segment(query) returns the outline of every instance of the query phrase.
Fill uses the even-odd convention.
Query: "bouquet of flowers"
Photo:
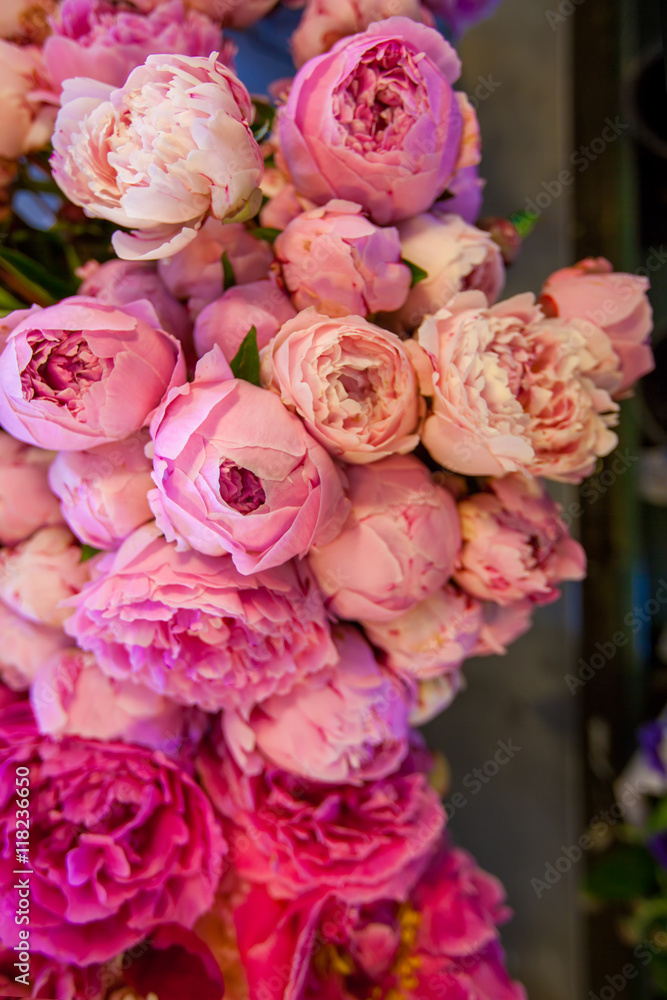
[[[462,684],[461,665],[471,656],[500,654],[529,627],[534,609],[557,599],[562,582],[584,577],[585,558],[542,480],[578,483],[615,447],[619,402],[652,366],[647,282],[593,258],[550,276],[541,292],[501,300],[506,265],[518,248],[517,231],[503,219],[476,226],[481,207],[480,136],[474,108],[456,84],[460,59],[435,25],[439,14],[456,33],[493,5],[472,0],[309,0],[291,42],[297,73],[254,100],[236,74],[228,27],[246,27],[275,7],[275,0],[11,0],[2,11],[4,99],[0,114],[4,217],[0,260],[0,613],[4,637],[0,655],[0,963],[1,995],[86,1000],[219,1000],[224,991],[235,1000],[520,1000],[525,993],[506,973],[497,927],[509,916],[501,886],[451,843],[431,758],[416,727],[449,705]]]

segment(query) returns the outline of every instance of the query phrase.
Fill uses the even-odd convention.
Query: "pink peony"
[[[259,207],[263,157],[250,129],[252,106],[247,90],[213,52],[209,57],[149,55],[144,65],[134,69],[121,89],[82,77],[65,82],[54,137],[53,174],[67,198],[90,215],[133,229],[133,233],[116,232],[112,241],[117,254],[125,259],[153,259],[172,255],[192,241],[209,213],[221,220],[252,216]]]
[[[432,481],[428,469],[413,456],[393,456],[375,464],[348,468],[351,511],[340,535],[326,546],[316,547],[309,556],[309,563],[333,613],[342,618],[385,623],[409,611],[444,585],[454,571],[461,543],[459,520],[456,505],[450,493]]]
[[[295,64],[298,68],[310,59],[328,51],[341,38],[364,31],[374,22],[384,20],[392,16],[401,16],[433,26],[435,22],[427,7],[419,0],[309,0],[298,27],[291,37],[290,46]]]
[[[336,788],[305,782],[293,775],[272,768],[250,777],[237,768],[219,741],[200,754],[197,768],[204,788],[222,820],[223,831],[231,849],[227,859],[238,876],[251,882],[266,885],[273,898],[290,900],[309,895],[336,893],[342,900],[358,905],[381,898],[404,900],[425,867],[445,825],[445,814],[437,792],[409,759],[396,774],[359,786],[346,785]]]
[[[12,545],[24,540],[40,527],[61,524],[63,520],[57,499],[49,489],[48,469],[54,455],[41,449],[27,446],[0,431],[0,545]]]
[[[313,202],[298,194],[294,185],[278,169],[269,167],[265,172],[262,188],[263,193],[269,200],[263,206],[259,215],[259,221],[261,226],[283,230],[303,212],[312,210],[316,207]],[[269,178],[267,183],[267,174]]]
[[[249,27],[269,13],[276,5],[279,0],[188,0],[188,5],[193,8],[199,10],[220,21],[223,25],[239,29]]]
[[[160,327],[175,337],[182,343],[187,343],[191,330],[191,324],[186,310],[171,294],[158,274],[155,262],[110,260],[102,264],[91,260],[76,273],[83,279],[78,295],[95,298],[99,301],[118,308],[141,299],[147,299],[153,307],[158,318]]]
[[[133,680],[184,705],[198,705],[208,711],[236,707],[247,709],[267,696],[287,693],[297,681],[337,661],[321,599],[307,573],[294,563],[244,577],[234,567],[229,556],[213,558],[190,551],[180,553],[162,538],[154,525],[147,525],[129,538],[119,550],[95,561],[92,580],[75,602],[76,609],[66,628],[82,648],[93,651],[102,670],[114,679]]]
[[[330,52],[309,61],[296,75],[286,106],[281,110],[279,120],[280,145],[297,191],[321,205],[336,197],[360,203],[376,223],[382,225],[423,212],[446,190],[458,171],[468,165],[468,152],[464,144],[464,114],[469,117],[468,105],[451,87],[460,74],[460,59],[438,31],[404,17],[394,17],[371,24],[365,32],[340,40]]]
[[[508,647],[532,628],[532,619],[535,608],[535,603],[528,599],[523,599],[505,606],[499,605],[494,602],[484,602],[482,609],[482,626],[477,644],[474,649],[472,655],[476,656],[499,655],[505,655]]]
[[[27,540],[12,549],[0,549],[0,597],[10,609],[36,623],[57,627],[62,625],[71,612],[62,603],[79,592],[89,577],[89,566],[81,560],[81,547],[66,527],[48,527],[39,530]]]
[[[486,181],[479,176],[478,164],[473,164],[459,170],[449,186],[447,200],[441,204],[446,213],[461,217],[465,222],[472,224],[476,223],[481,213],[483,201],[483,193]]]
[[[366,635],[375,646],[383,651],[387,665],[399,673],[411,675],[421,680],[428,680],[459,669],[465,659],[473,654],[482,626],[482,608],[479,602],[451,585],[439,590],[408,612],[387,622],[363,622]]]
[[[286,406],[296,410],[310,432],[336,457],[352,463],[374,462],[391,454],[413,451],[418,442],[417,432],[421,414],[416,377],[406,350],[398,337],[358,316],[331,319],[309,308],[285,325],[262,354],[262,376],[264,384],[278,392]]]
[[[411,330],[419,326],[425,317],[448,305],[455,294],[465,290],[480,290],[485,294],[489,303],[493,304],[501,293],[505,280],[505,271],[500,249],[489,234],[464,222],[459,216],[448,214],[446,208],[435,207],[432,211],[401,223],[398,228],[401,240],[402,256],[425,270],[428,276],[411,290],[407,300],[400,312],[400,320],[405,328]]]
[[[122,88],[131,71],[142,64],[151,53],[209,57],[211,52],[221,50],[220,26],[202,13],[187,11],[183,0],[167,0],[145,15],[129,9],[120,9],[110,0],[62,0],[56,15],[51,20],[53,32],[43,45],[44,61],[52,84],[58,93],[66,79],[84,77]],[[222,59],[229,64],[233,61],[234,45],[225,44]]]
[[[241,224],[224,224],[210,216],[199,231],[194,240],[172,257],[158,261],[159,275],[174,297],[187,301],[191,317],[196,317],[205,306],[219,298],[224,292],[222,257],[226,253],[238,285],[243,285],[267,278],[273,258],[271,246],[266,242],[255,237]]]
[[[30,767],[31,870],[30,948],[59,961],[85,965],[105,961],[132,947],[164,923],[177,923],[189,928],[212,904],[226,847],[206,796],[192,779],[161,753],[119,743],[104,743],[67,737],[57,742],[39,737],[28,704],[19,702],[0,711],[0,758],[3,764],[0,786],[0,876],[7,887],[13,885],[16,862],[16,767]],[[13,918],[19,904],[18,891],[9,888],[0,901],[4,944],[13,947],[18,939]]]
[[[358,631],[349,626],[338,630],[336,637],[340,660],[336,667],[308,678],[288,694],[267,699],[245,719],[239,712],[226,712],[223,718],[223,731],[230,750],[241,769],[251,774],[261,773],[267,760],[271,765],[317,782],[355,784],[384,777],[398,768],[408,750],[408,714],[413,695],[412,687],[399,681],[378,665],[371,649]]]
[[[131,532],[153,518],[148,502],[148,493],[153,485],[151,475],[152,465],[143,452],[149,436],[145,429],[125,440],[83,452],[60,452],[52,464],[49,474],[49,482],[54,493],[60,498],[62,513],[72,530],[82,542],[101,550],[116,548]]]
[[[23,980],[17,982],[15,977],[20,973],[15,964],[18,959],[17,951],[8,948],[0,952],[0,996],[15,998],[32,997],[47,997],[59,1000],[105,1000],[105,984],[114,982],[118,977],[109,969],[96,964],[83,968],[70,964],[66,964],[46,958],[42,955],[30,953],[29,968],[30,986],[25,986]]]
[[[460,670],[449,670],[448,672],[425,680],[418,680],[417,685],[416,702],[410,714],[410,725],[417,727],[421,727],[440,715],[451,705],[458,695],[465,687],[465,681]]]
[[[498,5],[501,0],[424,0],[427,6],[437,15],[446,20],[455,35],[459,36],[480,21],[490,16]]]
[[[607,335],[620,362],[622,381],[614,393],[615,398],[623,398],[629,394],[635,382],[654,369],[655,365],[650,343],[650,334],[653,327],[652,309],[646,293],[649,287],[648,279],[635,275],[613,272],[613,265],[603,258],[589,258],[572,267],[563,269],[552,274],[543,287],[540,302],[547,315],[559,317],[566,320],[579,319],[586,321],[593,336],[599,327]]]
[[[447,468],[466,475],[501,475],[507,472],[521,471],[576,483],[592,471],[597,457],[608,454],[617,444],[617,437],[609,428],[615,423],[617,406],[606,391],[596,385],[591,376],[611,347],[602,331],[594,344],[588,341],[575,321],[546,319],[530,294],[516,296],[489,308],[485,296],[479,292],[463,292],[421,325],[416,340],[431,358],[433,370],[415,355],[426,393],[433,396],[433,413],[426,420],[421,440],[434,458]]]
[[[277,396],[247,382],[231,378],[231,372],[217,346],[198,363],[194,381],[170,392],[157,412],[150,428],[154,443],[154,478],[157,488],[148,497],[158,523],[168,539],[210,555],[231,554],[237,568],[245,574],[279,565],[304,554],[315,544],[325,544],[338,533],[348,511],[338,471],[324,449],[307,433],[300,420],[285,409]]]
[[[11,609],[0,600],[0,633],[2,637],[2,645],[0,649],[0,680],[14,690],[21,691],[27,690],[41,668],[53,655],[72,643],[61,629],[38,624]]]
[[[21,46],[0,40],[0,99],[2,103],[2,128],[0,132],[0,159],[12,161],[29,152],[41,149],[49,144],[56,118],[56,106],[43,98],[47,82],[46,72],[40,50],[35,46]]]
[[[33,42],[40,45],[49,31],[48,20],[48,15],[55,10],[57,0],[4,0],[0,6],[0,38],[9,39],[20,43]]]
[[[274,248],[286,286],[297,309],[302,310],[311,306],[327,316],[365,315],[379,311],[393,311],[403,306],[410,287],[411,275],[409,268],[401,262],[401,246],[396,228],[379,228],[363,216],[361,206],[346,201],[331,201],[323,207],[303,213],[291,222],[275,242]]]
[[[82,450],[122,439],[142,427],[172,383],[185,381],[185,368],[178,342],[158,327],[157,317],[147,302],[126,304],[122,311],[89,298],[72,297],[45,309],[34,309],[14,328],[0,357],[0,422],[9,433],[27,443],[56,450]]]
[[[162,924],[151,937],[145,949],[138,959],[129,963],[123,973],[124,979],[134,987],[136,994],[124,994],[128,996],[144,997],[159,996],[160,1000],[183,1000],[188,996],[196,996],[198,1000],[221,1000],[225,991],[221,971],[211,951],[196,933],[176,924]]]
[[[489,481],[489,492],[475,493],[459,503],[463,543],[455,579],[461,588],[476,597],[506,606],[526,598],[539,605],[557,600],[560,595],[558,584],[567,580],[583,580],[586,572],[586,557],[582,546],[571,537],[560,517],[560,507],[552,500],[538,481],[515,475]]]
[[[217,344],[228,362],[233,360],[250,329],[254,326],[260,351],[276,335],[283,324],[295,317],[296,313],[288,297],[278,286],[276,279],[272,278],[230,288],[218,299],[206,306],[198,316],[195,324],[194,339],[197,354],[200,358]]]

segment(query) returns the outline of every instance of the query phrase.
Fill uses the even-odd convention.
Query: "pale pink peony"
[[[209,16],[220,21],[223,25],[238,29],[249,27],[269,13],[276,5],[279,0],[187,0],[189,7],[204,12]]]
[[[84,77],[122,88],[131,71],[142,64],[150,54],[177,54],[208,57],[212,52],[222,50],[223,61],[232,66],[235,47],[228,43],[223,46],[219,25],[204,14],[188,11],[184,0],[167,0],[145,15],[128,7],[124,9],[110,0],[62,0],[56,14],[51,20],[52,34],[46,39],[43,50],[45,64],[53,88],[59,93],[65,79]]]
[[[301,214],[290,223],[274,244],[276,258],[280,262],[284,282],[296,308],[302,310],[312,306],[321,313],[333,317],[368,314],[383,311],[391,312],[401,307],[407,297],[411,281],[411,271],[401,261],[401,245],[396,228],[378,228],[364,216],[361,206],[349,202],[333,200],[322,207]]]
[[[408,752],[408,715],[414,695],[412,686],[401,681],[379,666],[370,647],[355,628],[340,627],[335,634],[340,660],[335,668],[311,676],[288,694],[267,699],[245,719],[239,711],[226,711],[223,717],[223,732],[231,752],[241,769],[251,774],[259,774],[268,762],[274,766],[316,782],[355,784],[384,777],[396,770]]]
[[[647,296],[649,279],[636,275],[614,272],[612,264],[603,258],[587,258],[574,266],[557,271],[548,278],[542,290],[541,304],[548,316],[587,321],[583,331],[595,337],[598,327],[607,335],[620,362],[622,377],[621,385],[616,387],[614,393],[615,398],[623,398],[629,395],[635,382],[654,369],[655,364],[649,338],[653,327],[653,312]]]
[[[427,272],[427,277],[412,288],[400,313],[401,324],[410,331],[419,326],[425,317],[448,305],[455,294],[467,290],[481,290],[491,305],[499,298],[505,282],[505,271],[500,249],[488,233],[466,223],[459,216],[449,214],[446,203],[442,208],[435,206],[433,210],[400,223],[398,227],[402,249],[402,256]]]
[[[65,627],[81,647],[93,652],[101,669],[114,679],[133,680],[184,705],[198,705],[208,711],[240,707],[246,710],[263,698],[287,692],[301,679],[335,663],[337,659],[321,597],[308,574],[296,562],[244,577],[234,567],[229,556],[207,557],[192,551],[180,553],[161,536],[155,525],[147,525],[131,535],[118,551],[95,560],[92,579],[73,603],[76,609]]]
[[[309,308],[284,326],[262,354],[262,382],[280,394],[284,404],[298,413],[312,434],[337,458],[357,464],[377,461],[393,453],[411,452],[419,441],[417,432],[421,414],[417,380],[409,357],[399,337],[356,315],[332,319]]]
[[[51,138],[56,117],[57,108],[55,104],[43,99],[46,95],[47,79],[41,51],[35,45],[20,46],[0,39],[0,100],[2,104],[2,127],[0,131],[0,156],[3,160],[12,161],[27,153],[45,147]]]
[[[62,524],[63,519],[57,499],[49,488],[48,470],[54,454],[24,444],[0,431],[0,545],[12,545],[24,540],[40,527]]]
[[[560,517],[560,508],[549,496],[539,481],[517,475],[489,481],[488,492],[475,493],[458,504],[464,542],[454,579],[461,588],[477,598],[506,606],[527,598],[537,605],[551,603],[560,597],[559,583],[569,580],[582,580],[586,573],[586,557],[582,546],[570,536]]]
[[[170,392],[154,417],[150,430],[154,443],[154,480],[157,487],[148,498],[159,525],[169,540],[212,556],[230,552],[237,568],[245,574],[280,565],[295,557],[304,555],[316,544],[324,544],[338,534],[348,512],[339,472],[325,450],[307,432],[299,418],[287,411],[275,394],[233,377],[218,346],[198,362],[194,381]]]
[[[298,68],[310,59],[328,51],[341,38],[364,31],[371,23],[384,20],[392,16],[402,16],[434,27],[435,21],[425,5],[419,0],[308,0],[299,25],[291,37],[290,46],[295,64]]]
[[[0,678],[4,684],[17,691],[27,690],[42,667],[53,655],[71,644],[71,640],[61,629],[38,624],[11,609],[0,600],[0,633],[2,637],[2,644],[0,648]]]
[[[185,308],[169,291],[157,272],[156,263],[148,261],[124,261],[115,259],[100,264],[92,259],[76,272],[83,279],[78,294],[82,296],[91,297],[109,305],[119,308],[141,299],[147,299],[153,307],[158,318],[161,328],[174,336],[182,343],[187,343],[191,330],[191,323]]]
[[[224,293],[223,265],[222,258],[226,253],[238,286],[268,278],[270,265],[274,258],[271,246],[266,242],[255,237],[241,224],[224,224],[210,216],[197,234],[194,240],[172,257],[158,261],[159,275],[173,296],[181,300],[187,300],[190,314],[194,319],[205,306],[219,298]]]
[[[386,664],[398,673],[411,675],[420,680],[429,680],[459,669],[464,661],[473,654],[483,623],[481,602],[449,585],[435,593],[408,612],[387,622],[362,621],[366,635],[377,648],[383,651]]]
[[[416,334],[417,342],[427,352],[433,368],[415,352],[412,357],[419,368],[425,394],[433,396],[433,411],[426,421],[421,439],[433,457],[448,469],[467,475],[500,475],[518,470],[555,479],[578,482],[592,471],[597,457],[607,455],[615,446],[618,438],[610,429],[616,421],[617,403],[590,378],[611,345],[600,330],[597,342],[591,346],[576,321],[545,319],[531,294],[520,295],[490,307],[482,292],[465,292],[455,296],[449,305],[424,321]]]
[[[80,452],[60,452],[52,464],[49,474],[49,482],[54,493],[60,498],[62,514],[72,530],[82,542],[101,550],[116,548],[132,531],[153,518],[148,502],[148,492],[154,486],[151,475],[152,464],[145,454],[145,446],[149,439],[148,432],[144,430],[123,441]]]
[[[470,160],[469,144],[464,141],[464,118],[470,118],[469,104],[451,88],[460,73],[460,62],[454,50],[438,31],[404,17],[394,17],[371,24],[365,32],[340,40],[330,52],[309,61],[296,75],[288,99],[278,118],[281,149],[298,192],[322,205],[336,197],[360,203],[376,223],[383,225],[428,210]]]
[[[78,593],[89,578],[89,565],[81,560],[81,549],[77,541],[66,527],[48,527],[39,530],[28,539],[15,547],[0,550],[0,597],[12,610],[37,623],[57,627],[63,624],[72,611],[61,603]]]
[[[347,471],[349,484],[347,492],[351,505],[350,513],[340,535],[326,546],[318,546],[309,554],[309,563],[332,611],[340,618],[385,623],[409,611],[444,585],[454,571],[461,544],[461,533],[456,505],[450,493],[433,482],[426,466],[412,456],[393,456],[370,466],[350,467]]]
[[[134,230],[133,234],[118,231],[112,239],[117,255],[126,259],[154,259],[173,255],[193,240],[209,213],[220,220],[252,216],[259,207],[263,157],[249,127],[253,108],[246,88],[213,52],[209,57],[149,55],[144,65],[134,69],[121,89],[82,77],[65,83],[53,141],[52,169],[54,177],[69,200],[83,208],[88,216],[102,218]]]
[[[173,702],[137,683],[110,679],[101,671],[92,655],[77,649],[64,649],[47,660],[37,673],[31,686],[30,699],[38,728],[41,733],[56,737],[77,736],[106,742],[116,740],[142,745],[167,752],[179,744],[184,728],[184,710]]]
[[[177,385],[187,377],[179,343],[160,328],[156,314],[147,302],[130,303],[121,310],[84,297],[72,297],[46,309],[32,309],[11,332],[0,358],[0,422],[9,433],[27,443],[56,450],[83,450],[127,437],[143,426],[172,383]]]
[[[233,360],[247,334],[254,326],[257,337],[257,343],[260,350],[265,347],[278,332],[282,325],[297,315],[288,297],[278,285],[276,279],[272,278],[233,287],[203,309],[196,319],[194,333],[194,343],[198,357],[202,357],[217,344],[228,362]]]
[[[270,199],[263,206],[259,214],[260,224],[265,227],[283,230],[304,211],[308,211],[316,207],[314,203],[298,194],[293,183],[275,168],[268,168],[265,172],[265,179],[271,170],[269,183],[262,186],[263,194]]]

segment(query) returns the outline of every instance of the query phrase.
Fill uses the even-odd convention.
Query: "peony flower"
[[[19,960],[21,952],[14,951],[14,947],[0,951],[0,996],[16,998],[31,997],[51,997],[65,1000],[105,1000],[105,990],[104,986],[107,981],[113,982],[117,977],[110,968],[96,964],[83,968],[49,959],[28,949],[29,961],[25,963],[29,968],[30,986],[25,986],[23,980],[17,983],[16,976],[22,974],[15,964]]]
[[[415,762],[409,759],[397,773],[360,786],[344,785],[337,789],[310,783],[273,767],[251,777],[238,769],[219,740],[203,750],[197,765],[200,779],[219,816],[230,847],[228,860],[237,875],[253,884],[265,885],[273,898],[291,900],[310,895],[334,893],[348,903],[361,904],[383,898],[404,900],[424,869],[445,827],[445,814],[437,792],[429,784],[427,775],[417,770]]]
[[[478,165],[474,164],[460,169],[449,186],[447,200],[441,205],[447,214],[459,216],[466,222],[474,225],[480,217],[483,201],[483,192],[486,185],[486,180],[480,177]]]
[[[582,546],[570,536],[560,517],[560,508],[548,495],[539,482],[515,475],[489,481],[489,492],[475,493],[459,503],[463,543],[455,579],[461,588],[476,597],[505,606],[527,598],[537,605],[551,603],[561,595],[557,584],[567,580],[583,580],[586,572],[586,557]]]
[[[152,420],[151,433],[154,443],[154,478],[157,488],[148,497],[157,521],[167,538],[211,556],[230,552],[238,570],[245,574],[277,566],[305,553],[315,544],[324,544],[338,533],[348,511],[338,471],[324,449],[307,433],[299,419],[284,408],[278,397],[247,382],[231,378],[231,372],[217,346],[198,363],[194,381],[170,392]]]
[[[597,457],[608,454],[618,441],[611,429],[618,408],[606,390],[597,387],[591,377],[609,343],[602,333],[594,355],[576,321],[546,320],[530,294],[520,295],[489,308],[484,294],[475,291],[456,295],[448,306],[425,320],[417,332],[417,341],[430,357],[433,369],[414,353],[426,394],[433,395],[433,412],[426,420],[421,440],[434,458],[450,470],[467,475],[500,475],[517,470],[576,483],[591,472]]]
[[[195,321],[194,342],[198,356],[202,357],[217,344],[228,362],[233,360],[249,331],[254,327],[257,335],[257,343],[260,350],[276,335],[283,324],[295,317],[296,313],[287,295],[280,289],[274,277],[231,288],[203,309]]]
[[[40,46],[49,31],[48,16],[55,9],[57,0],[3,0],[0,10],[0,38],[22,43],[29,42]]]
[[[384,20],[392,16],[400,16],[433,26],[435,21],[425,5],[419,0],[309,0],[301,20],[290,41],[290,46],[295,66],[300,67],[310,59],[328,51],[341,38],[364,31],[374,22]]]
[[[2,645],[0,649],[0,679],[4,684],[17,691],[27,690],[41,668],[53,655],[72,643],[62,629],[38,624],[11,609],[0,600],[0,633],[2,637]]]
[[[532,626],[532,619],[535,608],[535,603],[528,599],[524,599],[505,606],[499,605],[493,602],[484,602],[482,609],[482,626],[477,644],[472,652],[473,656],[503,655],[507,654],[507,647],[524,635]]]
[[[490,16],[495,10],[501,0],[424,0],[427,6],[437,15],[446,21],[455,35],[459,36],[480,21]]]
[[[112,680],[102,672],[91,654],[72,648],[62,650],[50,657],[36,674],[31,687],[30,698],[37,726],[41,733],[56,737],[75,736],[107,742],[118,740],[162,750],[166,753],[180,745],[185,727],[185,714],[182,708],[136,682]]]
[[[0,549],[0,598],[11,609],[36,623],[57,627],[62,625],[71,612],[62,603],[79,592],[89,577],[89,565],[81,561],[81,547],[67,528],[57,526],[40,529],[28,539],[12,549]]]
[[[458,670],[475,649],[482,625],[482,607],[477,600],[450,585],[439,590],[407,612],[387,622],[362,621],[367,636],[376,647],[383,651],[386,664],[398,673],[411,675],[420,680],[430,680]]]
[[[449,492],[432,481],[428,469],[413,456],[393,456],[370,466],[349,467],[348,472],[351,511],[341,533],[329,545],[317,547],[310,553],[309,564],[332,610],[338,617],[373,622],[389,622],[413,608],[443,586],[454,571],[461,543],[459,520],[455,502]]]
[[[56,117],[57,107],[42,98],[48,82],[42,56],[38,47],[31,45],[23,46],[0,40],[0,99],[2,103],[2,129],[0,133],[0,159],[7,161],[12,161],[27,153],[45,147],[51,138]]]
[[[93,651],[101,669],[112,678],[135,681],[184,705],[197,705],[208,711],[241,706],[245,710],[269,695],[287,693],[297,681],[337,661],[321,599],[307,573],[294,563],[244,577],[234,567],[229,556],[214,558],[191,551],[180,553],[162,538],[155,525],[147,525],[128,538],[119,550],[95,561],[92,580],[73,603],[76,609],[66,628],[82,648]]]
[[[406,756],[408,748],[408,716],[413,694],[412,687],[403,683],[379,666],[371,649],[358,631],[348,625],[335,634],[340,660],[336,667],[308,678],[288,694],[267,699],[245,719],[238,711],[227,711],[223,717],[223,733],[231,752],[241,769],[251,774],[261,773],[267,760],[273,766],[316,782],[356,784],[385,777],[397,769]]]
[[[418,442],[417,428],[421,417],[416,377],[407,353],[399,338],[358,316],[331,319],[308,308],[284,326],[262,354],[262,379],[264,384],[278,392],[286,406],[295,409],[311,433],[336,457],[352,463],[374,462],[391,454],[413,451]]]
[[[635,275],[613,272],[613,265],[603,258],[589,258],[572,267],[563,269],[552,274],[543,287],[540,302],[546,314],[568,320],[579,319],[585,321],[584,332],[594,338],[600,328],[610,340],[614,351],[620,361],[621,381],[613,393],[615,398],[623,398],[629,395],[634,383],[654,369],[655,364],[650,344],[650,335],[653,325],[652,309],[646,293],[649,287],[649,279]]]
[[[398,228],[402,249],[402,256],[427,271],[427,277],[412,288],[400,313],[401,324],[409,331],[418,327],[425,317],[448,305],[455,294],[467,290],[481,290],[486,296],[489,304],[493,304],[501,293],[505,280],[505,272],[500,249],[489,234],[466,223],[459,217],[435,206],[433,210],[401,223]]]
[[[12,545],[24,540],[40,527],[62,524],[63,520],[57,499],[49,489],[48,469],[54,455],[41,449],[27,446],[0,431],[0,545]]]
[[[461,691],[465,689],[465,681],[460,670],[451,670],[446,673],[417,682],[416,702],[411,712],[409,721],[412,727],[420,727],[425,725],[442,714],[450,706]]]
[[[44,309],[33,309],[13,330],[0,357],[0,421],[6,430],[21,441],[56,450],[81,450],[123,439],[143,426],[170,386],[186,380],[185,368],[178,342],[159,328],[157,317],[147,302],[130,303],[121,310],[95,300],[76,296]]]
[[[119,743],[104,743],[67,737],[57,742],[38,735],[29,706],[25,702],[11,705],[0,712],[0,759],[3,763],[3,779],[0,785],[0,876],[7,887],[15,884],[16,852],[16,767],[30,767],[31,853],[30,947],[48,957],[83,965],[106,961],[135,945],[164,923],[177,923],[189,929],[212,904],[226,847],[207,798],[193,780],[163,754]],[[19,903],[18,890],[8,888],[0,901],[3,927],[12,926]],[[4,932],[3,943],[14,945],[15,931],[10,931],[10,941]]]
[[[403,306],[410,287],[411,271],[401,261],[401,246],[396,228],[379,228],[364,217],[361,206],[346,201],[330,201],[324,207],[305,212],[292,221],[274,244],[275,255],[282,266],[283,279],[297,309],[302,310],[312,306],[321,313],[333,317],[352,315],[365,315],[379,311],[393,311]]]
[[[121,89],[82,77],[65,82],[54,136],[53,175],[68,199],[83,208],[88,216],[102,218],[134,230],[132,234],[117,232],[112,240],[117,255],[125,259],[153,259],[172,255],[192,241],[209,213],[221,220],[253,215],[257,209],[264,160],[250,129],[252,106],[247,90],[213,52],[209,57],[170,55],[149,55],[144,65],[134,69]]]
[[[403,17],[371,23],[365,32],[340,40],[330,52],[309,61],[296,75],[285,107],[279,113],[279,133],[282,152],[298,192],[321,205],[336,197],[359,203],[375,222],[382,225],[426,211],[449,186],[458,170],[468,166],[468,151],[464,143],[464,118],[475,114],[451,86],[461,73],[458,56],[437,30]]]
[[[114,259],[101,264],[91,260],[76,272],[83,279],[78,295],[94,298],[101,302],[119,308],[141,299],[147,299],[153,307],[158,318],[160,326],[182,343],[187,343],[191,330],[191,324],[186,310],[171,294],[160,277],[154,262],[145,261],[125,261]]]
[[[60,498],[62,513],[72,530],[82,542],[101,550],[116,548],[132,531],[153,518],[146,498],[153,485],[151,474],[152,466],[143,449],[149,439],[147,431],[143,430],[123,441],[80,452],[60,452],[50,467],[49,482],[54,493]]]
[[[247,28],[265,16],[275,7],[278,0],[188,0],[189,6],[201,11],[218,20],[224,25],[238,29]]]
[[[136,997],[158,997],[162,1000],[182,1000],[186,996],[196,996],[200,1000],[221,1000],[225,991],[221,971],[211,951],[196,933],[177,924],[162,924],[151,937],[143,953],[123,971],[124,978],[136,989]]]

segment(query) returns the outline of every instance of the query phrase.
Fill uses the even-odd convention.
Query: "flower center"
[[[247,469],[238,466],[226,458],[220,463],[219,482],[220,496],[226,504],[244,515],[252,513],[265,503],[266,495],[260,480],[254,473]]]
[[[32,351],[32,358],[20,377],[25,399],[49,399],[65,407],[74,414],[78,414],[82,408],[82,398],[92,385],[100,381],[109,373],[113,366],[111,359],[96,357],[80,331],[64,331],[58,340],[53,332],[36,330],[30,333],[27,338]]]

